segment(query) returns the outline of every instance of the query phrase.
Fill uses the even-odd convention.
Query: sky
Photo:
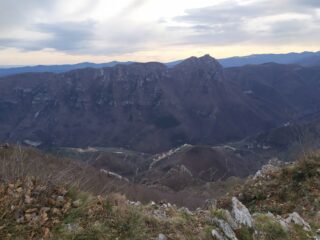
[[[92,62],[125,61],[159,61],[166,62],[186,58],[190,56],[199,56],[207,53],[217,58],[263,53],[280,53],[310,51],[320,51],[320,0],[0,0],[0,65],[23,65],[75,63],[88,61]]]

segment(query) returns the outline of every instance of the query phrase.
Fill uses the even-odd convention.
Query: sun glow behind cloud
[[[144,61],[169,61],[207,53],[219,58],[230,56],[269,52],[275,53],[306,50],[319,51],[320,29],[320,3],[316,0],[308,0],[304,1],[294,0],[275,1],[271,0],[250,0],[246,1],[226,0],[121,0],[116,1],[106,0],[31,0],[27,1],[17,0],[0,0],[0,65],[73,63],[85,61],[102,62],[114,60],[125,61],[129,60]]]

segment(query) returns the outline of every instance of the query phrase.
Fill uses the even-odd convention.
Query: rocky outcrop
[[[295,212],[291,213],[288,217],[288,218],[285,219],[285,222],[288,224],[293,223],[302,227],[306,231],[311,231],[311,227],[310,226],[297,212]]]
[[[234,232],[231,227],[226,221],[216,218],[214,218],[213,221],[221,230],[228,239],[233,240],[238,240],[235,233]]]
[[[238,224],[243,225],[248,227],[252,227],[253,225],[253,221],[250,213],[248,209],[235,197],[233,197],[232,200],[232,214],[235,220]]]

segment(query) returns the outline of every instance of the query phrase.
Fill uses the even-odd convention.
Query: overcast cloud
[[[204,8],[190,9],[186,10],[185,15],[175,17],[176,21],[190,23],[191,26],[184,27],[185,29],[190,28],[196,31],[190,35],[188,40],[208,44],[224,44],[238,43],[244,41],[254,43],[280,43],[296,41],[303,44],[319,42],[320,27],[319,16],[320,1],[312,0],[301,1],[295,0],[269,1],[270,0],[252,1],[244,4],[234,0],[230,0],[220,4]]]
[[[320,41],[320,0],[283,0],[279,1],[269,0],[222,0],[218,1],[202,0],[197,1],[185,0],[120,0],[116,2],[107,0],[71,0],[67,1],[57,0],[0,0],[0,50],[14,48],[22,52],[37,51],[48,49],[70,55],[101,55],[116,56],[138,52],[157,50],[179,46],[179,50],[189,46],[202,47],[222,46],[227,47],[244,44],[276,46],[283,44],[290,43],[301,46],[310,44],[317,45]]]

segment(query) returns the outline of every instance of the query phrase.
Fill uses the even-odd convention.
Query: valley
[[[215,218],[213,225],[202,221],[209,216],[206,208],[219,206],[219,210],[214,210],[214,214],[223,213],[230,203],[230,194],[235,195],[253,211],[257,211],[257,206],[253,204],[258,200],[262,211],[276,206],[265,200],[269,198],[257,189],[256,182],[270,172],[300,164],[296,159],[304,159],[320,148],[320,68],[270,63],[239,67],[223,68],[220,63],[209,55],[198,58],[192,57],[170,68],[160,63],[134,63],[97,69],[91,68],[79,69],[63,73],[26,73],[0,78],[0,130],[0,141],[6,143],[0,147],[1,181],[8,182],[34,177],[37,181],[66,186],[68,192],[79,191],[93,196],[123,194],[128,199],[121,207],[133,206],[133,210],[141,206],[147,213],[150,206],[179,215],[183,208],[191,216],[198,216],[193,220],[210,228],[216,226],[220,227],[211,236],[226,235],[219,219]],[[292,205],[288,205],[288,212],[280,212],[283,217],[296,210]],[[307,219],[317,219],[302,210],[298,209]],[[234,227],[234,234],[243,239],[239,228]],[[288,222],[290,233],[298,234]],[[307,207],[317,209],[309,200]],[[274,201],[281,201],[281,196],[274,196]],[[266,181],[265,188],[275,186]],[[200,235],[201,229],[194,228],[194,232]],[[262,219],[254,217],[256,224]],[[162,218],[162,213],[157,212],[156,216]],[[316,186],[312,191],[318,194]]]

